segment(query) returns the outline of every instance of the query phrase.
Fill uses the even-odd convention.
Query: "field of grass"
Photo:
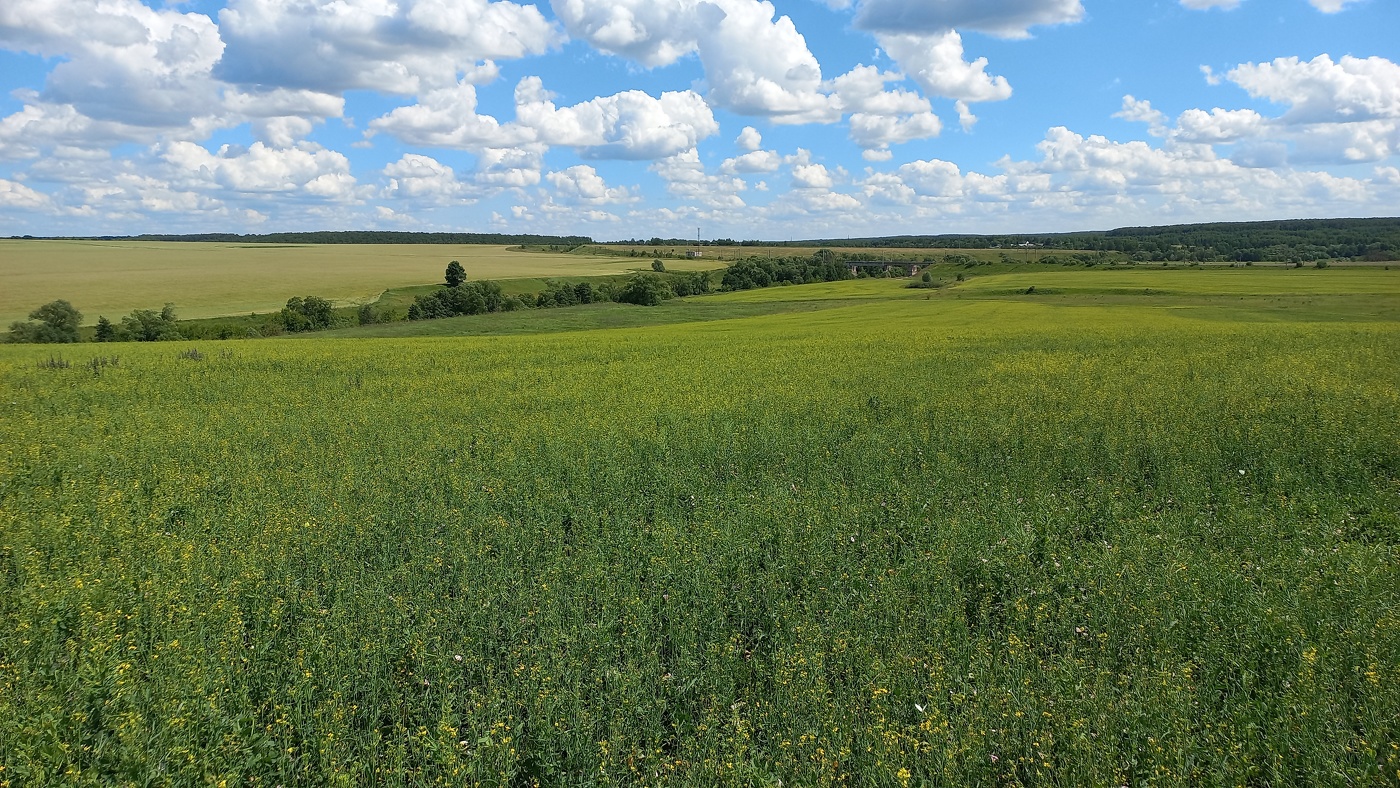
[[[460,260],[473,280],[554,277],[586,277],[621,274],[633,269],[649,269],[650,260],[513,251],[504,246],[450,245],[277,245],[169,242],[0,240],[0,328],[25,317],[37,306],[61,298],[75,304],[90,325],[102,314],[113,320],[136,309],[157,309],[171,301],[183,319],[277,311],[292,296],[319,295],[342,305],[375,300],[384,289],[440,282],[448,261]],[[687,271],[715,267],[714,262],[672,261],[671,268]]]
[[[684,255],[688,250],[697,249],[702,252],[703,258],[688,262],[701,263],[705,260],[731,261],[749,257],[809,257],[823,247],[809,246],[715,246],[693,247],[668,245],[657,247],[646,245],[606,244],[581,248],[580,252],[596,252],[600,254],[635,254],[648,256],[660,254],[665,257],[667,266],[671,267],[673,255]],[[873,260],[912,260],[939,259],[948,255],[960,255],[979,260],[994,261],[1002,260],[1003,256],[1017,262],[1032,262],[1047,254],[1072,255],[1073,251],[1036,249],[974,249],[843,247],[833,250],[842,255],[858,255]]]
[[[1333,320],[1288,300],[1268,322],[1232,319],[1190,272],[1156,272],[1146,281],[1185,281],[1191,297],[1057,297],[906,290],[884,279],[752,291],[789,300],[695,299],[650,309],[609,304],[461,320],[540,320],[533,335],[0,347],[0,785],[1059,785],[1384,785],[1400,776],[1400,320]],[[639,315],[670,324],[583,331],[593,314]],[[1352,279],[1306,278],[1340,304]],[[1257,279],[1261,303],[1293,290]],[[1067,271],[1061,288],[1083,287],[1094,272]],[[1383,279],[1368,303],[1397,300]],[[688,309],[712,310],[708,321],[679,322]]]
[[[1143,266],[1060,270],[1047,265],[1042,271],[1023,271],[988,276],[974,276],[959,285],[959,291],[969,296],[1021,293],[1031,287],[1053,293],[1078,294],[1138,294],[1184,296],[1367,295],[1400,296],[1400,268],[1394,271],[1379,267],[1313,268],[1166,268]]]

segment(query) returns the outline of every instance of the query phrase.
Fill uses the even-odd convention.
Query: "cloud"
[[[850,226],[848,216],[853,213],[861,211],[864,207],[859,199],[851,195],[815,187],[796,189],[783,195],[767,208],[766,215],[770,220],[805,219],[815,216],[832,215],[841,215],[846,221],[844,227],[839,226],[832,228],[837,231],[850,233]]]
[[[631,201],[631,197],[626,188],[609,188],[604,180],[592,167],[585,165],[577,165],[561,171],[549,173],[545,178],[554,188],[556,194],[571,204],[601,205]]]
[[[935,159],[905,163],[890,172],[870,172],[856,184],[867,206],[861,216],[887,225],[958,215],[960,227],[1003,227],[1007,216],[1017,216],[1021,222],[1089,224],[1154,224],[1218,220],[1223,211],[1236,218],[1268,218],[1319,209],[1333,215],[1353,215],[1376,203],[1385,178],[1380,168],[1371,182],[1324,173],[1276,168],[1252,168],[1218,155],[1210,145],[1168,141],[1158,148],[1139,141],[1118,142],[1098,135],[1081,135],[1061,126],[1049,130],[1037,148],[1039,156],[1030,160],[1001,159],[997,175],[963,171],[954,163]]]
[[[1031,27],[1078,22],[1083,16],[1084,10],[1079,0],[862,0],[856,18],[856,27],[868,31],[891,34],[939,34],[949,30],[972,30],[1006,38],[1026,38]]]
[[[893,144],[939,136],[942,123],[932,112],[929,101],[915,93],[903,90],[884,90],[885,83],[903,79],[902,75],[886,72],[870,66],[857,66],[850,72],[831,81],[828,87],[839,102],[843,112],[850,112],[849,127],[851,140],[864,149],[863,155],[870,160],[889,158],[888,147]]]
[[[1082,136],[1062,127],[1055,127],[1037,147],[1043,157],[1037,162],[1002,162],[1007,174],[1020,177],[1032,175],[1050,176],[1055,189],[1089,205],[1111,199],[1139,200],[1143,205],[1173,206],[1174,210],[1189,210],[1197,217],[1208,217],[1213,209],[1228,208],[1235,214],[1287,213],[1293,208],[1326,202],[1353,206],[1364,203],[1367,191],[1364,182],[1319,172],[1244,167],[1218,156],[1210,145],[1177,144],[1158,149],[1137,141],[1119,143],[1097,135]]]
[[[1225,143],[1259,135],[1265,129],[1266,121],[1259,113],[1249,109],[1227,110],[1216,108],[1208,112],[1198,109],[1188,110],[1178,117],[1174,138],[1190,142]]]
[[[396,108],[387,114],[371,121],[369,125],[371,133],[386,132],[406,143],[432,147],[466,149],[510,146],[528,141],[529,134],[523,129],[506,130],[493,116],[477,114],[477,99],[475,86],[466,82],[460,82],[452,86],[430,91],[415,104]]]
[[[716,108],[786,124],[835,123],[852,114],[888,116],[875,123],[862,119],[860,131],[851,136],[869,150],[882,151],[891,143],[937,133],[927,100],[910,91],[885,89],[885,83],[903,80],[904,76],[861,65],[830,81],[823,80],[821,65],[790,18],[777,15],[773,3],[762,0],[552,0],[552,8],[570,34],[603,51],[625,57],[649,67],[667,65],[687,55],[697,54],[705,75],[703,86],[706,100]],[[954,57],[963,74],[957,98],[966,93],[970,100],[990,100],[991,95],[1010,95],[1004,79],[985,76],[985,61],[969,64],[961,60],[960,39],[952,33],[957,48]],[[903,49],[912,59],[919,42],[911,40]],[[938,72],[939,77],[950,83],[961,77]],[[887,136],[876,134],[877,129],[891,129]]]
[[[152,141],[166,132],[193,137],[223,123],[217,118],[224,113],[217,83],[209,73],[226,49],[217,28],[206,15],[151,9],[137,0],[9,0],[0,6],[0,47],[58,59],[39,93],[25,91],[17,96],[27,105],[5,122],[27,127],[28,136],[22,141],[0,140],[0,156],[31,155],[54,144],[103,146],[122,141]]]
[[[112,122],[96,121],[80,113],[70,105],[27,104],[20,110],[0,120],[0,159],[37,159],[44,150],[59,146],[88,148],[123,142],[141,141],[146,138],[145,130]]]
[[[834,184],[834,180],[830,173],[824,165],[817,163],[806,163],[793,166],[793,186],[798,189],[820,189],[829,190]]]
[[[349,162],[343,154],[321,148],[313,143],[304,143],[295,148],[279,149],[256,142],[246,150],[224,145],[215,154],[192,142],[176,141],[165,147],[161,158],[184,176],[182,183],[190,188],[213,188],[247,194],[292,193],[332,200],[346,200],[353,196],[355,179],[351,176]]]
[[[551,8],[572,36],[586,41],[596,49],[629,58],[649,67],[669,65],[698,47],[695,19],[696,2],[679,2],[658,0],[551,0]]]
[[[0,206],[17,209],[36,210],[50,207],[51,202],[48,196],[17,182],[0,178]]]
[[[1005,77],[987,75],[986,70],[988,63],[986,57],[970,62],[965,61],[961,36],[956,31],[949,30],[929,35],[903,34],[877,34],[877,41],[926,93],[968,102],[1004,101],[1012,96],[1012,89]]]
[[[478,151],[477,171],[474,177],[476,184],[499,189],[516,189],[537,185],[541,180],[541,173],[546,146],[532,143],[514,147],[488,148]]]
[[[721,165],[720,172],[728,174],[740,174],[769,173],[777,171],[781,167],[782,159],[776,151],[764,150],[756,150],[742,155],[724,160]]]
[[[1166,124],[1167,120],[1165,114],[1153,108],[1150,101],[1137,99],[1130,94],[1123,97],[1122,109],[1112,116],[1128,121],[1148,124],[1150,133],[1156,136],[1165,136],[1167,132]]]
[[[532,144],[573,147],[586,157],[600,159],[656,160],[694,147],[701,140],[719,131],[709,106],[694,91],[668,92],[656,98],[640,91],[628,91],[563,108],[556,107],[538,77],[525,77],[516,88],[516,120],[503,125],[489,115],[478,114],[475,87],[466,83],[428,93],[417,104],[396,109],[370,123],[371,132],[387,132],[410,144],[463,149],[506,148]]]
[[[1241,0],[1181,0],[1181,4],[1187,8],[1197,10],[1202,10],[1214,8],[1222,8],[1227,10],[1236,8],[1240,4]]]
[[[719,128],[708,105],[693,91],[667,92],[656,98],[636,90],[597,98],[563,109],[555,108],[538,77],[523,79],[517,89],[517,120],[513,127],[528,130],[535,140],[546,144],[573,147],[586,157],[604,159],[655,160],[693,148],[701,140],[718,132]]]
[[[1247,63],[1230,70],[1225,77],[1251,94],[1289,107],[1281,116],[1267,117],[1252,109],[1189,109],[1181,113],[1169,129],[1164,115],[1146,101],[1125,95],[1122,109],[1115,117],[1149,124],[1149,131],[1175,145],[1234,145],[1227,159],[1249,169],[1284,168],[1290,163],[1329,165],[1380,161],[1400,152],[1400,66],[1379,56],[1365,59],[1347,56],[1335,63],[1325,54],[1306,62],[1292,56],[1261,64]],[[1215,72],[1203,69],[1211,78]]]
[[[698,5],[699,53],[710,89],[707,96],[719,106],[744,115],[769,117],[778,123],[835,122],[841,113],[832,98],[821,91],[822,79],[820,64],[789,17],[774,18],[775,11],[772,3],[749,0],[721,0]]]
[[[773,4],[764,0],[552,0],[552,7],[569,34],[602,51],[625,57],[650,67],[667,65],[691,53],[697,54],[704,70],[708,98],[714,105],[744,115],[769,118],[784,123],[835,122],[842,115],[833,98],[822,91],[821,66],[788,16],[777,16]]]
[[[649,168],[666,182],[668,193],[693,205],[697,205],[714,210],[738,210],[746,206],[739,194],[747,187],[742,179],[727,174],[713,175],[707,173],[696,150],[692,149],[656,162]]]
[[[1358,58],[1348,55],[1335,62],[1324,53],[1309,61],[1302,61],[1296,57],[1280,58],[1268,63],[1240,65],[1229,72],[1226,77],[1252,95],[1291,107],[1282,119],[1290,123],[1354,121],[1384,118],[1400,118],[1400,65],[1381,57]]]
[[[1361,2],[1361,0],[1309,0],[1310,4],[1319,10],[1325,13],[1337,13],[1345,9],[1346,6],[1354,3]]]
[[[229,46],[215,73],[221,80],[240,85],[295,88],[338,94],[355,88],[390,94],[415,95],[451,87],[480,68],[482,61],[513,59],[544,52],[561,42],[558,30],[534,6],[484,0],[299,0],[233,0],[219,14],[220,28]]]
[[[1187,8],[1201,10],[1219,7],[1227,10],[1236,8],[1242,0],[1181,0],[1181,4]],[[1333,14],[1342,11],[1347,5],[1359,2],[1362,0],[1307,0],[1313,7],[1324,13]]]
[[[746,126],[735,141],[736,146],[742,150],[749,151],[758,151],[762,146],[762,138],[760,133],[756,129],[751,126]]]
[[[386,166],[382,174],[390,180],[382,192],[385,197],[393,198],[428,199],[434,201],[449,201],[464,195],[468,186],[458,179],[453,168],[425,155],[406,153],[397,161]]]
[[[849,122],[851,139],[868,152],[877,152],[865,158],[872,159],[888,158],[880,155],[889,145],[937,136],[941,131],[941,123],[938,117],[929,111],[902,118],[886,115],[859,113],[852,115]]]

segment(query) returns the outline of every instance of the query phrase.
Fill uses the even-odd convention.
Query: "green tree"
[[[646,306],[655,306],[674,295],[667,283],[659,276],[655,274],[636,274],[630,278],[620,294],[619,300],[623,302]]]
[[[74,343],[79,341],[78,330],[82,317],[81,313],[67,301],[59,299],[39,307],[29,314],[30,320],[38,323],[17,321],[11,324],[9,342],[48,343]]]
[[[177,329],[173,304],[166,304],[160,312],[149,310],[136,310],[122,319],[121,335],[136,341],[166,341],[179,340],[183,338]]]
[[[292,297],[279,314],[280,322],[288,332],[298,332],[324,329],[330,327],[332,320],[332,305],[328,300],[316,296]]]
[[[459,262],[454,260],[447,265],[445,272],[445,282],[448,287],[455,288],[459,287],[466,279],[466,273],[463,267]]]
[[[661,259],[654,259],[651,266],[654,272],[664,273],[666,270],[664,263]]]
[[[116,330],[112,323],[104,316],[100,316],[96,328],[95,340],[98,342],[112,342],[117,340]]]

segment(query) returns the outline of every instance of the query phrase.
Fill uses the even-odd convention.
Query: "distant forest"
[[[1104,232],[1022,235],[942,235],[808,241],[772,245],[892,248],[1013,248],[1030,246],[1048,249],[1117,252],[1142,261],[1215,262],[1309,262],[1319,260],[1343,259],[1380,261],[1400,258],[1400,218],[1301,220],[1121,228]]]
[[[780,242],[722,239],[699,242],[705,246],[753,246],[770,247],[1003,249],[1028,248],[1114,252],[1138,261],[1209,262],[1309,262],[1321,260],[1392,260],[1400,258],[1400,218],[1293,220],[1122,228],[1108,231],[1046,234],[958,235],[910,235],[874,238],[823,239]],[[587,236],[518,235],[490,233],[432,233],[373,231],[327,231],[246,235],[215,233],[188,235],[139,235],[130,240],[283,244],[493,244],[571,247],[596,243]],[[622,242],[635,245],[674,246],[697,246],[695,239],[657,238]]]

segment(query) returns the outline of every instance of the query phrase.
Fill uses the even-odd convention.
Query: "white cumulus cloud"
[[[1254,96],[1291,106],[1283,119],[1288,122],[1350,121],[1383,118],[1400,118],[1400,65],[1381,57],[1358,58],[1348,55],[1335,62],[1325,53],[1307,62],[1296,57],[1280,58],[1268,63],[1250,63],[1241,65],[1229,71],[1227,78]]]
[[[233,0],[219,13],[220,27],[229,49],[216,70],[219,77],[234,84],[299,88],[331,93],[362,89],[409,96],[451,86],[480,68],[482,61],[513,59],[544,52],[561,41],[558,30],[533,5],[482,0],[304,0]]]
[[[1083,16],[1084,10],[1079,0],[861,0],[855,22],[860,29],[885,33],[916,33],[935,34],[950,30],[973,30],[1007,38],[1023,38],[1028,36],[1030,27],[1078,22]]]
[[[50,207],[50,200],[48,196],[20,183],[0,178],[0,206],[7,208],[26,209],[35,210]]]
[[[538,77],[526,77],[516,86],[516,120],[503,124],[491,116],[478,114],[475,87],[466,83],[428,93],[418,104],[400,107],[370,122],[371,132],[386,132],[409,143],[462,149],[509,148],[532,144],[573,147],[588,158],[646,160],[663,158],[694,147],[700,141],[718,132],[718,125],[705,101],[693,91],[667,92],[656,98],[637,90],[592,99],[569,107],[557,108]]]
[[[176,141],[165,147],[161,158],[183,174],[185,184],[192,188],[219,188],[241,193],[274,193],[299,192],[327,199],[350,199],[355,185],[348,159],[339,152],[324,149],[312,143],[304,143],[296,148],[278,149],[256,142],[245,150],[226,145],[213,153],[192,142]]]
[[[386,166],[382,173],[389,181],[384,190],[384,196],[393,198],[428,199],[434,201],[449,200],[465,193],[468,187],[457,177],[453,168],[431,157],[419,154],[406,153],[397,161]]]
[[[596,205],[625,202],[631,199],[626,187],[610,188],[594,168],[586,165],[577,165],[561,171],[551,172],[545,178],[555,188],[555,194],[563,199],[566,203]]]
[[[876,39],[886,51],[926,93],[969,102],[1003,101],[1011,97],[1012,89],[1005,77],[986,74],[987,58],[979,58],[970,62],[964,60],[964,50],[961,37],[956,31],[949,30],[929,35],[905,34],[880,34]]]

